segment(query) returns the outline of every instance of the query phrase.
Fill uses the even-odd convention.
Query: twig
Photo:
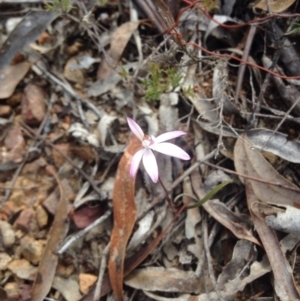
[[[208,241],[208,221],[206,212],[203,212],[202,219],[202,227],[203,233],[202,231],[203,236],[203,240],[208,267],[209,274],[211,282],[214,288],[219,300],[223,300],[223,299],[219,290],[216,279],[214,274],[212,258],[210,252],[210,247]]]
[[[36,66],[32,66],[32,70],[38,74],[40,74],[41,70],[47,77],[49,79],[53,82],[60,86],[68,93],[74,98],[79,100],[80,101],[87,107],[93,111],[97,116],[99,118],[103,117],[102,116],[102,115],[98,109],[92,103],[85,99],[79,96],[68,83],[65,83],[60,80],[52,74],[48,72],[44,65],[41,61],[38,61]]]
[[[51,142],[44,137],[40,135],[35,133],[31,128],[21,121],[20,120],[20,124],[30,133],[37,138],[38,138],[44,141],[45,143],[56,151],[67,161],[79,172],[84,179],[88,181],[94,190],[100,195],[101,195],[101,191],[100,190],[93,179],[82,170],[81,168],[77,167],[75,163],[58,148]]]
[[[4,189],[13,190],[30,190],[35,189],[40,187],[38,185],[26,186],[19,186],[9,187],[2,185],[0,185],[0,189],[6,190]]]
[[[106,269],[107,263],[107,259],[110,247],[110,243],[108,243],[108,244],[105,248],[102,253],[102,257],[99,269],[98,279],[96,285],[94,293],[93,301],[97,301],[100,300],[101,295],[101,291],[104,275]]]
[[[176,210],[168,194],[168,192],[160,177],[159,176],[158,180],[163,189],[164,190],[166,199],[170,207],[173,212],[176,212]]]
[[[245,47],[243,53],[243,55],[242,59],[246,60],[249,56],[249,52],[250,52],[253,40],[256,33],[257,26],[253,25],[252,25],[249,31]],[[246,65],[242,64],[239,67],[238,73],[238,77],[236,86],[235,95],[235,100],[237,103],[237,99],[238,100],[241,88],[244,77],[245,69],[246,69]]]
[[[61,255],[62,254],[77,240],[82,237],[92,229],[100,224],[106,220],[112,213],[111,209],[110,211],[109,209],[105,214],[100,217],[91,224],[82,230],[66,238],[65,242],[62,245],[57,252],[57,254]]]
[[[181,34],[177,32],[178,31],[174,29],[178,26],[179,19],[182,14],[193,6],[200,1],[189,2],[191,1],[184,1],[189,5],[181,10],[178,15],[177,20],[173,22],[172,26],[167,31],[174,39],[176,43],[182,46],[192,46],[202,51],[208,55],[221,58],[230,59],[237,61],[241,63],[260,70],[279,78],[286,79],[300,79],[300,76],[286,76],[282,75],[264,67],[243,59],[237,57],[233,55],[217,53],[218,52],[211,51],[203,47],[196,43],[192,42],[185,42],[182,38]],[[222,27],[228,27],[228,25],[222,24],[216,20],[205,11],[198,7],[201,12],[211,20],[217,24]],[[256,19],[256,20],[241,24],[235,25],[230,25],[230,28],[237,28],[247,25],[253,24],[257,24],[262,20]],[[274,17],[279,15],[275,14],[267,17],[263,20],[274,19]],[[291,18],[291,15],[287,15],[281,14],[281,17]],[[299,14],[293,14],[293,16],[299,16]],[[172,16],[169,17],[172,18]],[[164,12],[167,13],[169,12]]]
[[[292,191],[299,192],[300,194],[300,189],[296,187],[293,187],[282,184],[277,182],[273,182],[259,178],[250,176],[245,174],[242,174],[226,168],[210,163],[205,161],[206,162],[201,162],[207,165],[224,171],[228,173],[237,175],[237,176],[252,180],[266,184],[273,185],[279,187],[281,187]]]

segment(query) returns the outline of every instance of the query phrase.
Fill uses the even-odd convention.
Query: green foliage
[[[218,9],[218,2],[215,0],[205,0],[203,1],[205,9],[209,12],[215,10],[213,9]]]
[[[72,8],[72,5],[71,0],[53,0],[53,3],[47,3],[46,1],[45,5],[47,10],[56,12],[57,13],[65,13]]]
[[[177,72],[175,68],[171,68],[166,70],[166,73],[170,81],[170,83],[172,87],[176,87],[179,86],[180,82],[182,78],[182,75],[181,74]]]
[[[122,66],[121,67],[121,71],[119,73],[121,76],[122,78],[123,76],[124,80],[129,81],[130,77],[130,75],[128,71]]]
[[[145,95],[146,100],[154,100],[159,99],[159,96],[164,89],[163,78],[163,73],[158,64],[150,64],[149,67],[149,71],[150,75],[149,78],[144,78],[141,83],[145,89],[146,90]]]
[[[193,97],[195,96],[195,92],[193,86],[189,86],[186,90],[185,88],[183,92],[186,97]]]
[[[298,23],[294,22],[293,25],[293,29],[285,34],[286,35],[292,35],[296,36],[300,34],[300,23]]]
[[[101,6],[104,6],[108,4],[109,2],[109,0],[98,0],[98,4]]]
[[[218,192],[224,187],[231,183],[232,181],[231,179],[230,181],[226,181],[221,183],[215,187],[209,192],[200,200],[195,204],[187,207],[189,209],[199,207],[203,205],[204,203],[210,199]]]
[[[142,79],[141,83],[145,90],[145,99],[149,101],[154,100],[158,100],[161,93],[165,92],[171,87],[173,88],[178,87],[182,78],[181,74],[179,74],[175,68],[162,69],[160,65],[153,63],[149,63],[149,77]]]

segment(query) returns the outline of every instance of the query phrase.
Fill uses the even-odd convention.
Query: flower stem
[[[162,181],[160,177],[158,177],[158,180],[162,187],[166,195],[166,198],[168,203],[170,207],[173,212],[177,212],[177,211],[172,202],[168,194],[168,192]]]

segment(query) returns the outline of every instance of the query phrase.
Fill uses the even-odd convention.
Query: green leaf
[[[215,194],[230,183],[232,183],[232,180],[230,180],[221,183],[215,187],[209,192],[200,200],[197,203],[187,207],[187,209],[195,208],[198,207],[202,206],[205,202],[212,198]]]

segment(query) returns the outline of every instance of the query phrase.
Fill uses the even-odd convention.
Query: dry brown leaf
[[[132,156],[141,148],[140,140],[133,135],[128,146],[119,163],[113,193],[113,201],[114,223],[110,241],[109,273],[110,280],[113,291],[117,301],[123,301],[123,287],[124,265],[124,261],[126,253],[126,247],[134,226],[136,217],[136,207],[134,198],[135,188],[135,181],[130,176],[130,164]]]
[[[124,280],[125,284],[134,288],[149,291],[155,291],[168,292],[177,293],[175,292],[184,293],[188,293],[199,294],[202,288],[199,284],[199,279],[194,272],[190,271],[185,271],[173,268],[169,269],[166,269],[162,267],[146,267],[148,268],[138,269],[134,271],[128,276]]]
[[[95,162],[95,153],[93,147],[92,147],[88,145],[84,145],[82,146],[75,146],[70,148],[71,153],[83,160],[89,164],[91,164],[94,160]]]
[[[260,202],[258,202],[252,205],[252,210],[256,215],[263,216],[265,221],[268,226],[275,230],[290,234],[293,236],[298,237],[300,230],[300,209],[291,206],[285,205],[278,206]]]
[[[22,63],[4,68],[5,69],[0,69],[0,99],[4,99],[10,97],[13,93],[14,92],[16,87],[19,83],[24,77],[29,70],[31,66],[31,63],[27,62],[22,62]]]
[[[251,142],[245,134],[241,138],[237,139],[234,149],[234,160],[236,171],[241,174],[247,175],[256,178],[265,180],[266,183],[250,180],[256,197],[261,201],[276,204],[282,204],[299,207],[300,203],[299,192],[295,191],[297,187],[282,176],[272,167],[257,149],[250,147]],[[287,188],[269,184],[267,182],[277,183],[283,185]],[[243,177],[240,177],[241,181],[244,181]],[[287,189],[289,187],[294,190]]]
[[[235,236],[241,239],[245,239],[250,241],[258,245],[260,245],[259,241],[257,240],[245,226],[245,220],[230,210],[222,203],[217,200],[209,200],[203,204],[203,208],[221,224],[225,227],[229,229]],[[192,182],[193,188],[198,198],[202,199],[206,194],[204,190],[201,177],[199,172],[195,171],[192,175]]]
[[[54,176],[58,184],[60,192],[60,198],[59,207],[54,219],[53,224],[49,233],[49,237],[41,260],[38,269],[32,289],[32,301],[38,301],[42,300],[46,297],[48,293],[51,288],[55,274],[58,261],[58,256],[56,253],[57,248],[62,242],[67,232],[68,228],[68,203],[63,186],[57,174],[52,166],[47,166],[48,172]]]
[[[296,300],[300,298],[299,292],[297,290],[293,277],[291,268],[286,258],[281,249],[281,247],[276,234],[265,222],[263,216],[260,216],[254,213],[252,209],[255,203],[259,202],[255,195],[252,185],[253,185],[250,180],[245,180],[245,184],[248,207],[250,211],[256,230],[259,235],[268,257],[274,276],[274,286],[276,293],[281,300]]]
[[[104,58],[101,63],[99,67],[97,76],[98,80],[103,80],[109,77],[112,71],[117,65],[120,58],[130,38],[133,33],[137,28],[140,22],[126,22],[117,28],[112,37],[111,41],[110,48],[107,53],[110,58]],[[109,62],[106,61],[109,60]]]
[[[246,219],[243,219],[243,214],[239,215],[235,213],[228,209],[224,203],[222,203],[218,200],[214,199],[207,202],[207,206],[203,206],[206,211],[224,226],[231,231],[236,237],[250,241],[258,245],[262,245],[259,242],[247,228],[246,222],[245,224]]]
[[[43,205],[47,210],[47,211],[53,215],[56,215],[58,209],[59,203],[59,197],[58,197],[60,192],[59,189],[59,187],[58,187],[45,199],[44,197]],[[66,178],[65,178],[61,180],[64,191],[67,196],[73,195],[74,192],[69,182]]]
[[[268,6],[269,5],[271,11],[269,12],[272,13],[279,13],[284,11],[292,5],[297,0],[267,0],[269,1],[263,0],[259,0],[254,4],[253,8],[258,9],[260,9],[265,11],[269,11]]]

